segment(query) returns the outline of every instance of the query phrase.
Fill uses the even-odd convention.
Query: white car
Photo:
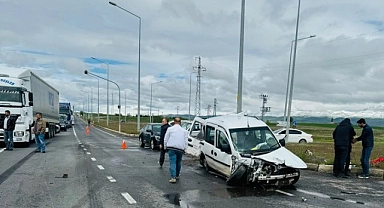
[[[278,186],[294,184],[299,180],[300,174],[300,169],[307,168],[306,164],[298,157],[281,145],[274,135],[269,127],[262,121],[255,117],[251,117],[239,114],[203,119],[196,117],[190,129],[189,145],[188,149],[194,149],[197,142],[199,143],[199,152],[200,164],[208,171],[213,170],[226,177],[228,185],[234,185],[251,184],[255,183],[265,185],[274,185]]]
[[[309,143],[313,142],[313,136],[310,134],[308,134],[298,129],[289,128],[289,137],[287,142],[287,140],[284,142],[297,143]],[[286,133],[285,128],[280,128],[282,129],[275,130],[274,133],[276,137],[276,138],[280,140],[284,138]]]

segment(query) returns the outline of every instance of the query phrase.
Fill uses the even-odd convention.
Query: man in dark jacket
[[[160,156],[159,163],[161,168],[162,168],[164,161],[165,155],[164,142],[164,138],[167,130],[170,125],[168,124],[168,120],[167,118],[163,118],[162,121],[161,131],[160,136]]]
[[[343,178],[349,177],[344,173],[345,169],[344,165],[346,165],[346,161],[350,143],[351,145],[351,138],[356,135],[356,134],[353,127],[352,126],[349,118],[346,118],[337,126],[333,132],[333,136],[334,142],[335,153],[333,169],[333,175],[337,177],[345,177]]]
[[[0,128],[4,130],[4,140],[6,147],[5,151],[6,150],[9,151],[13,151],[13,145],[14,147],[13,140],[13,132],[15,128],[16,121],[18,117],[19,116],[11,116],[10,111],[8,110],[5,111],[5,116],[4,118],[0,120]]]
[[[370,158],[371,152],[374,146],[374,137],[372,128],[367,124],[366,123],[365,119],[362,118],[357,121],[359,127],[363,128],[361,136],[354,139],[353,143],[357,142],[358,141],[362,141],[362,145],[363,147],[360,161],[361,161],[363,172],[362,174],[357,177],[367,179],[369,178]]]

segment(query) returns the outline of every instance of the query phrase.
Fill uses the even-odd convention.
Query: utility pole
[[[217,104],[217,100],[218,99],[214,98],[214,105],[213,116],[216,116],[217,106],[218,102]]]
[[[268,95],[266,95],[262,94],[261,96],[260,94],[260,99],[262,99],[261,115],[261,120],[264,120],[264,115],[268,112],[270,112],[270,107],[266,107],[265,105],[267,102]]]
[[[179,107],[178,105],[176,109],[177,111],[177,117],[179,114]]]
[[[201,96],[200,92],[201,88],[201,71],[206,71],[206,68],[202,67],[201,62],[201,57],[199,56],[200,57],[195,57],[195,60],[198,59],[198,65],[193,68],[196,69],[197,69],[198,76],[197,74],[196,92],[195,109],[195,116],[199,116],[200,115],[201,107]]]
[[[211,109],[211,105],[208,105],[207,110],[207,116],[211,115],[210,114]]]

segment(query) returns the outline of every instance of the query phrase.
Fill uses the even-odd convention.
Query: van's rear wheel
[[[205,157],[203,159],[203,163],[205,168],[207,172],[210,172],[211,171],[211,167],[209,166]]]

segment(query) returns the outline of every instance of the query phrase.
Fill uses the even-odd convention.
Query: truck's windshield
[[[234,147],[238,152],[242,153],[263,152],[267,152],[271,150],[279,148],[280,146],[277,141],[273,134],[268,127],[255,127],[253,128],[246,128],[234,129],[230,129],[230,132],[232,139]]]
[[[0,101],[1,103],[6,102],[17,102],[21,103],[22,102],[22,98],[20,89],[19,88],[5,87],[0,87]]]

